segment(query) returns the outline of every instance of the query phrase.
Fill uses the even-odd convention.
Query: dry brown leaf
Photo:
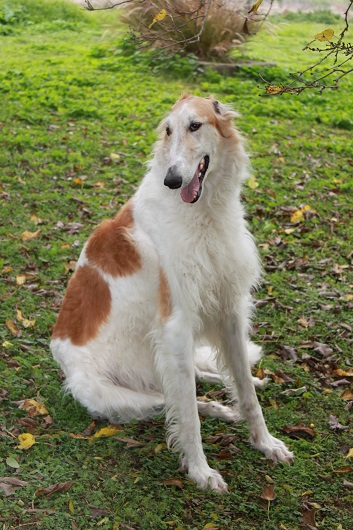
[[[295,438],[297,434],[307,434],[312,438],[316,436],[315,433],[311,427],[308,427],[301,423],[299,423],[293,426],[286,426],[282,428],[283,431],[290,436],[294,435]]]
[[[307,525],[312,528],[317,528],[315,519],[316,513],[317,510],[313,509],[305,508],[303,508],[302,515],[302,520],[303,524]]]
[[[276,495],[274,489],[274,485],[270,483],[265,485],[261,494],[260,493],[260,498],[261,498],[267,501],[273,501],[276,499]]]
[[[340,474],[349,473],[353,471],[353,468],[351,466],[347,465],[343,467],[336,470],[333,470],[333,473],[338,474]]]
[[[173,486],[181,489],[182,487],[183,489],[183,484],[182,480],[178,479],[165,479],[167,480],[163,480],[163,484],[167,486]]]
[[[27,411],[28,415],[32,417],[43,415],[47,415],[48,414],[48,410],[46,408],[43,403],[37,402],[36,400],[32,399],[29,399],[18,402],[17,403],[20,409]]]
[[[67,482],[59,483],[49,487],[45,488],[39,487],[35,493],[35,496],[40,497],[45,496],[47,497],[60,492],[69,490],[73,484],[73,481],[69,481]]]

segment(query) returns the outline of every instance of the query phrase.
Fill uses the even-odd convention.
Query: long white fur
[[[260,265],[254,241],[247,229],[240,198],[241,186],[249,171],[249,160],[238,132],[235,141],[223,138],[219,131],[200,114],[194,98],[188,98],[181,102],[162,124],[162,131],[167,124],[172,131],[169,139],[157,142],[149,169],[133,199],[134,228],[132,235],[142,259],[142,268],[128,277],[111,277],[95,267],[108,283],[112,298],[112,309],[108,322],[102,325],[96,338],[82,346],[74,346],[69,339],[54,339],[51,344],[53,355],[66,374],[66,388],[94,415],[117,421],[145,418],[165,408],[168,427],[168,444],[180,453],[182,464],[198,487],[225,491],[227,486],[220,474],[209,466],[202,448],[198,411],[230,421],[237,421],[243,416],[248,422],[253,445],[271,459],[286,462],[291,460],[292,454],[283,443],[269,434],[256,395],[249,365],[260,358],[261,349],[248,341],[248,333],[251,309],[251,291],[259,279]],[[168,189],[163,183],[168,167],[176,165],[183,176],[182,188],[190,182],[200,161],[207,154],[211,158],[200,199],[194,204],[183,203],[178,189]],[[224,380],[238,401],[239,410],[216,403],[199,403],[196,398],[195,376],[215,382]],[[169,318],[162,320],[158,314],[159,268],[165,272],[171,295],[172,311]],[[230,120],[236,115],[228,107],[218,105],[222,121]],[[201,128],[196,133],[189,133],[190,121],[202,122]],[[84,248],[78,266],[89,263]]]

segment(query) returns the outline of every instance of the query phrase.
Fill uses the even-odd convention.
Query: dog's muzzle
[[[179,173],[176,165],[169,167],[166,176],[164,180],[164,185],[170,188],[171,189],[177,189],[181,187],[182,185],[182,177]]]

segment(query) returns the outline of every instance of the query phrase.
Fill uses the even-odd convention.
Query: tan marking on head
[[[173,107],[173,111],[178,109],[186,103],[190,103],[194,108],[196,113],[202,117],[206,118],[207,122],[215,127],[222,137],[236,139],[237,137],[232,122],[233,113],[222,115],[221,114],[218,106],[218,112],[214,103],[218,103],[213,96],[205,98],[189,95],[183,95]]]
[[[172,309],[171,298],[168,282],[164,272],[161,268],[160,271],[159,294],[158,302],[160,318],[163,320],[167,319],[171,314]]]
[[[74,345],[83,345],[95,338],[102,324],[106,321],[109,316],[111,308],[111,296],[109,287],[107,283],[95,269],[88,266],[82,266],[77,269],[69,282],[66,294],[56,323],[54,327],[52,339],[62,339],[69,338]]]
[[[131,237],[131,230],[134,224],[131,200],[123,206],[114,220],[106,220],[101,223],[94,232],[88,241],[86,248],[86,255],[89,261],[100,268],[104,272],[113,276],[127,276],[132,274],[141,268],[141,257],[136,246]]]

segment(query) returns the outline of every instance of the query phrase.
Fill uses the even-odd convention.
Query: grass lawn
[[[0,0],[1,185],[0,190],[0,402],[0,484],[0,520],[3,529],[68,529],[203,530],[296,530],[303,528],[329,530],[351,530],[353,517],[353,438],[352,434],[353,372],[352,339],[353,317],[353,182],[353,76],[343,79],[339,91],[307,92],[299,96],[263,97],[259,72],[273,84],[287,82],[290,71],[298,71],[312,59],[301,47],[328,25],[299,19],[276,23],[275,33],[262,33],[245,48],[247,58],[277,63],[274,67],[243,69],[235,77],[225,77],[212,71],[198,72],[193,58],[169,60],[165,69],[152,73],[148,56],[134,50],[123,39],[123,30],[114,13],[84,13],[74,5],[40,1]],[[91,437],[107,424],[94,423],[83,408],[62,392],[61,375],[48,350],[50,335],[67,283],[86,237],[103,218],[112,217],[140,183],[155,137],[155,127],[184,89],[199,95],[215,94],[220,100],[234,105],[243,117],[237,122],[248,139],[255,177],[243,189],[250,225],[260,248],[264,267],[263,281],[256,295],[258,309],[254,319],[254,340],[262,344],[266,355],[257,371],[260,376],[269,375],[270,383],[258,393],[270,431],[285,440],[296,456],[293,466],[275,466],[250,447],[246,425],[230,425],[210,418],[202,420],[202,434],[209,463],[221,471],[230,486],[227,496],[197,490],[178,469],[177,456],[165,448],[163,419],[120,426],[110,437]],[[222,389],[203,384],[198,389],[200,395],[223,397]],[[20,449],[19,434],[33,435],[36,443],[27,449]]]

